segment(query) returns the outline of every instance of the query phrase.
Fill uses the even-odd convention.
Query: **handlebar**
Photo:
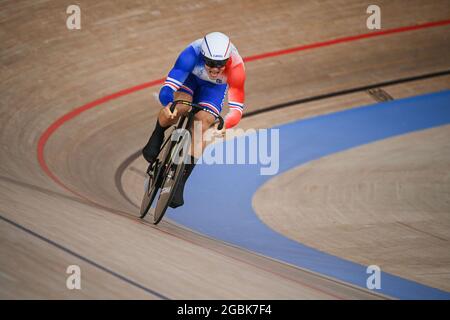
[[[170,108],[171,113],[172,112],[175,110],[175,106],[178,104],[183,104],[191,107],[197,109],[205,111],[215,116],[219,121],[218,130],[222,130],[222,129],[224,125],[224,120],[221,115],[217,113],[212,111],[206,107],[201,106],[197,104],[187,101],[181,100],[177,100],[173,102]]]

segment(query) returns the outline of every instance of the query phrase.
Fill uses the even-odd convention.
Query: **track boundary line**
[[[169,298],[158,292],[142,285],[133,280],[130,279],[88,258],[52,240],[33,231],[25,227],[20,224],[0,215],[0,219],[17,228],[59,249],[105,272],[127,283],[144,291],[148,293],[164,300],[170,300]]]

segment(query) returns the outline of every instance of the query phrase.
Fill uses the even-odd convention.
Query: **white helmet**
[[[213,32],[206,35],[203,39],[201,46],[201,52],[204,58],[207,65],[219,66],[223,66],[229,58],[231,53],[231,44],[229,38],[225,34],[218,32]]]

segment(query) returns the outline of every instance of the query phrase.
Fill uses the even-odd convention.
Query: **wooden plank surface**
[[[114,178],[119,165],[145,143],[152,129],[159,106],[154,97],[158,87],[133,93],[86,112],[61,126],[50,138],[45,147],[45,159],[51,171],[67,186],[84,197],[79,197],[54,183],[43,171],[37,160],[37,144],[44,131],[60,117],[78,107],[125,88],[164,77],[180,50],[192,41],[217,28],[230,35],[243,57],[366,32],[366,3],[359,1],[259,1],[237,2],[209,1],[187,4],[183,1],[159,2],[142,2],[78,1],[82,14],[82,30],[69,32],[66,27],[66,5],[58,1],[2,1],[0,5],[1,72],[0,81],[0,215],[52,241],[170,298],[380,298],[369,293],[337,283],[332,285],[319,277],[256,257],[222,246],[216,251],[210,249],[217,245],[170,225],[155,228],[136,222],[136,209],[118,193]],[[247,111],[257,110],[274,104],[358,86],[449,69],[450,61],[442,52],[449,48],[449,25],[378,38],[374,38],[247,63]],[[75,261],[65,253],[3,220],[1,224],[0,295],[5,298],[156,298],[82,261]],[[383,28],[393,28],[449,18],[449,1],[417,1],[379,1],[383,14]],[[311,103],[311,108],[293,110],[250,118],[242,122],[242,126],[268,127],[292,119],[355,106],[372,101],[366,94],[357,94],[351,99],[339,98],[334,102]],[[89,282],[85,290],[77,295],[63,289],[67,263],[79,263]],[[129,193],[137,192],[138,186],[131,186],[126,174],[123,182]],[[270,265],[280,271],[275,274],[268,271]],[[232,258],[233,254],[243,255],[240,261]],[[31,276],[36,269],[39,278]],[[251,265],[256,258],[259,266]]]

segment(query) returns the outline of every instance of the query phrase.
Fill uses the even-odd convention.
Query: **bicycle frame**
[[[177,138],[175,141],[172,137],[175,130],[187,130],[190,132],[195,113],[202,110],[215,116],[219,121],[218,129],[221,130],[224,125],[224,120],[220,115],[206,108],[190,102],[182,100],[175,100],[169,109],[173,112],[177,104],[183,104],[191,107],[188,113],[180,117],[176,126],[164,142],[161,148],[157,159],[155,163],[151,164],[147,170],[149,177],[149,184],[145,191],[141,206],[141,219],[145,217],[153,202],[158,190],[161,190],[156,207],[152,215],[154,224],[159,223],[164,215],[178,185],[181,178],[180,172],[184,172],[184,161],[181,163],[173,163],[172,153],[176,151],[183,151],[182,146],[178,147],[185,137]],[[183,153],[183,157],[187,156]]]

